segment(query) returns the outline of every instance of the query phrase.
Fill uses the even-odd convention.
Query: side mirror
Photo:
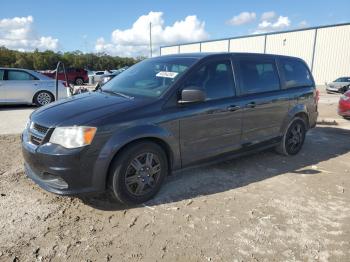
[[[206,93],[198,87],[193,86],[191,87],[187,87],[182,90],[181,95],[181,99],[177,102],[180,104],[185,104],[190,103],[201,102],[205,101],[206,97]]]

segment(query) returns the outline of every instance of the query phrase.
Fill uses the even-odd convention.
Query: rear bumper
[[[326,91],[332,93],[339,93],[339,91],[340,93],[339,88],[327,87],[326,87]]]
[[[309,116],[309,126],[310,128],[314,128],[316,125],[318,116],[318,112],[316,111],[317,112],[310,113]]]
[[[346,117],[350,117],[350,109],[348,110],[339,110],[338,108],[338,114],[341,116]]]
[[[345,101],[347,100],[340,99],[338,106],[338,114],[341,116],[346,117],[350,117],[350,101]]]

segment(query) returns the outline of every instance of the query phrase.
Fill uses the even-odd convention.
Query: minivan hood
[[[87,123],[92,120],[106,116],[111,113],[115,112],[116,113],[137,107],[144,104],[144,100],[135,98],[131,99],[125,98],[117,95],[109,94],[96,91],[98,92],[89,92],[67,98],[44,106],[33,112],[31,116],[31,121],[47,127],[53,127],[61,125],[65,126],[70,125],[82,125]]]

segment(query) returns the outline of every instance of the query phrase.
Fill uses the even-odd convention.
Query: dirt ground
[[[4,135],[0,137],[0,261],[210,261],[350,261],[350,130],[346,122],[335,116],[336,105],[325,99],[320,105],[320,111],[328,120],[334,117],[339,125],[321,125],[309,132],[303,150],[295,157],[285,157],[275,154],[272,150],[214,165],[178,172],[169,177],[157,197],[144,205],[128,208],[109,201],[105,195],[91,196],[80,199],[56,196],[41,189],[24,176],[19,135]]]

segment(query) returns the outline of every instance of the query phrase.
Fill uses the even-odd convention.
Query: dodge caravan
[[[316,125],[318,95],[312,75],[306,63],[298,58],[274,55],[239,53],[195,53],[163,56],[144,60],[121,73],[98,90],[70,97],[42,107],[33,112],[22,135],[22,144],[26,174],[45,190],[62,195],[72,195],[109,190],[116,199],[127,204],[141,203],[150,199],[158,192],[166,176],[175,170],[216,160],[222,160],[254,151],[274,147],[280,153],[286,155],[295,155],[301,150],[308,130]]]

